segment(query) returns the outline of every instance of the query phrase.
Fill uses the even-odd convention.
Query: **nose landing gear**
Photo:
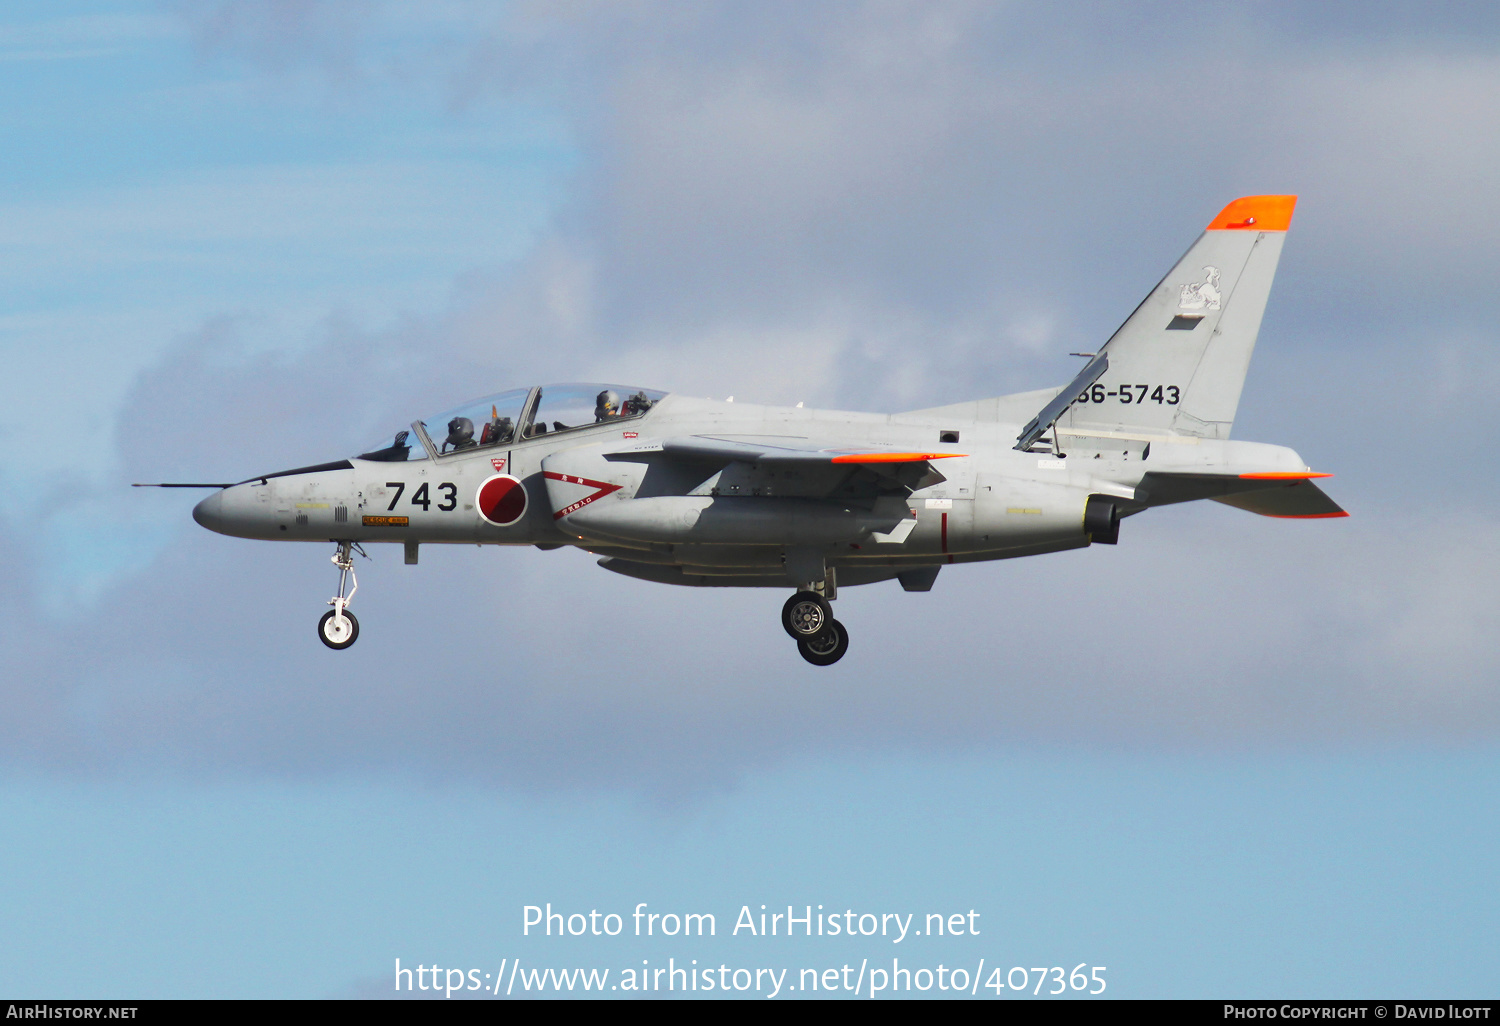
[[[356,542],[342,541],[332,561],[340,570],[338,594],[328,602],[333,608],[323,615],[319,622],[318,633],[324,644],[335,650],[346,649],[357,640],[359,629],[358,621],[347,609],[357,589],[357,579],[354,573],[351,550],[357,550],[361,556],[366,556],[364,551]],[[345,595],[346,585],[350,587]]]
[[[803,587],[786,602],[782,611],[783,626],[787,633],[797,641],[798,649],[803,658],[814,665],[825,666],[838,661],[848,651],[849,635],[843,625],[833,617],[828,600],[836,595],[830,569],[827,582],[817,582]]]

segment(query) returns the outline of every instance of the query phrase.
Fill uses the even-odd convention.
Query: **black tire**
[[[838,620],[830,620],[824,630],[810,638],[798,640],[798,651],[806,661],[818,666],[827,666],[839,661],[847,651],[849,646],[849,634]]]
[[[318,627],[318,635],[325,645],[332,649],[341,650],[348,648],[357,640],[359,632],[359,625],[357,620],[351,612],[346,609],[343,614],[350,625],[350,630],[347,638],[339,639],[337,630],[333,628],[331,623],[335,616],[335,610],[329,609],[320,620]]]
[[[811,591],[798,591],[785,604],[782,611],[783,626],[789,636],[799,641],[817,634],[833,619],[831,607],[821,596]]]
[[[1090,495],[1086,502],[1084,518],[1084,531],[1092,543],[1109,544],[1113,545],[1118,543],[1120,523],[1119,509],[1115,503],[1099,495]]]

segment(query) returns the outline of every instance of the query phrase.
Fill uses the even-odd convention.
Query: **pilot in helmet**
[[[474,431],[473,422],[467,417],[456,417],[448,422],[448,434],[443,445],[442,451],[447,451],[449,446],[456,450],[476,445],[473,439]]]
[[[604,390],[599,393],[596,399],[595,417],[597,422],[619,414],[619,397],[617,393],[611,390]]]

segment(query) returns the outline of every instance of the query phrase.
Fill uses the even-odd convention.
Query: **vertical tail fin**
[[[1107,370],[1081,390],[1055,423],[1064,434],[1129,433],[1189,435],[1210,438],[1228,438],[1296,197],[1271,195],[1241,198],[1225,207],[1182,258],[1100,350]]]

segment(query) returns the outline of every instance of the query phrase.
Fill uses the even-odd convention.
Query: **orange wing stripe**
[[[1331,473],[1305,472],[1260,472],[1258,473],[1246,473],[1238,475],[1241,479],[1264,480],[1295,480],[1332,477]]]
[[[1229,203],[1208,226],[1206,230],[1286,231],[1289,227],[1297,199],[1296,195],[1270,195],[1239,198]]]
[[[840,455],[833,457],[831,462],[837,464],[866,463],[893,463],[916,462],[947,458],[958,458],[968,455],[959,453],[925,453],[913,452],[905,453],[881,452],[879,453]]]

